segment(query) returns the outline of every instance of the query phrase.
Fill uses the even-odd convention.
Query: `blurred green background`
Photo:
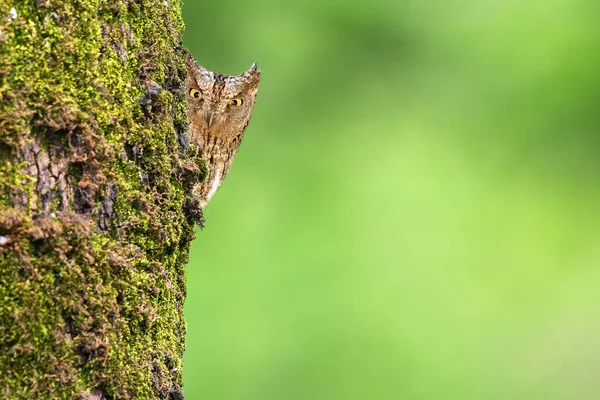
[[[185,393],[188,399],[235,400],[334,399],[600,399],[600,111],[600,4],[597,0],[465,1],[310,0],[302,2],[221,0],[184,3],[185,44],[206,68],[237,75],[257,61],[263,75],[254,116],[228,178],[205,211],[207,226],[194,243],[188,271],[187,321],[188,337],[184,368]]]

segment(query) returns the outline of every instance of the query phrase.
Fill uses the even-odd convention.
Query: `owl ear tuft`
[[[206,68],[202,67],[194,58],[194,57],[189,54],[188,54],[186,58],[186,65],[188,72],[189,73],[194,74],[196,73],[205,74],[209,72]]]
[[[260,71],[256,63],[254,63],[248,71],[243,73],[241,77],[245,78],[249,85],[254,86],[258,86],[258,85],[260,78]]]
[[[193,70],[191,69],[197,68],[198,65],[195,59],[189,53],[186,58],[186,65],[188,69],[189,70]]]
[[[258,68],[257,63],[253,63],[251,67],[248,71],[249,74],[260,73],[260,70]]]

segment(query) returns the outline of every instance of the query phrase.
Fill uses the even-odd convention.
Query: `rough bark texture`
[[[206,176],[206,166],[186,144],[186,105],[182,88],[185,77],[185,52],[181,45],[183,26],[179,2],[156,0],[7,0],[0,2],[0,398],[57,399],[182,399],[182,357],[185,334],[183,307],[185,295],[185,270],[195,223],[201,222],[202,213],[188,191]]]

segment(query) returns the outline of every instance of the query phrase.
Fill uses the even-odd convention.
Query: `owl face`
[[[255,63],[248,71],[238,76],[230,76],[210,71],[197,64],[192,57],[188,56],[187,62],[188,76],[186,80],[186,90],[188,102],[188,118],[195,134],[207,137],[214,137],[222,139],[233,139],[242,134],[249,122],[252,110],[254,105],[260,77],[260,72]]]

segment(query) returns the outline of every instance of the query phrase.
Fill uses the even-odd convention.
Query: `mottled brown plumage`
[[[245,129],[248,125],[254,105],[260,77],[260,72],[255,63],[250,70],[238,76],[231,76],[209,71],[198,64],[192,57],[188,55],[187,64],[188,75],[186,81],[186,90],[188,102],[188,117],[190,124],[189,136],[190,142],[199,149],[201,157],[208,162],[209,176],[205,181],[194,188],[194,195],[198,197],[202,208],[206,205],[223,181],[230,169],[233,158],[241,143]]]

